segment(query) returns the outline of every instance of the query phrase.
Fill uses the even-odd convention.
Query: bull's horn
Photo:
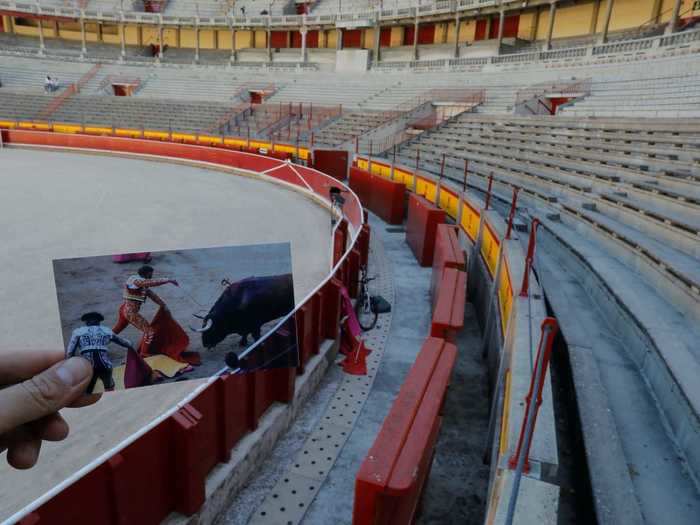
[[[205,324],[202,328],[198,328],[190,327],[193,331],[198,332],[205,332],[211,328],[213,324],[213,320],[208,318]]]
[[[194,314],[193,315],[194,317],[199,319],[204,320],[205,318],[205,316],[204,315]]]

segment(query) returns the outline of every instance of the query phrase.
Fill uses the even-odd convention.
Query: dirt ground
[[[221,283],[224,278],[232,282],[248,277],[287,274],[292,272],[290,244],[286,243],[267,244],[161,252],[153,253],[149,263],[155,270],[154,278],[164,277],[177,279],[180,286],[164,285],[153,289],[167,304],[173,317],[190,336],[189,351],[201,352],[202,364],[191,371],[166,381],[209,377],[225,367],[224,357],[227,352],[243,350],[240,336],[235,334],[228,337],[214,349],[208,350],[202,346],[200,335],[189,328],[202,326],[194,314],[205,315],[225,288]],[[143,262],[114,263],[109,256],[92,257],[54,260],[54,267],[64,343],[68,342],[74,329],[83,325],[79,317],[87,311],[100,311],[105,317],[104,325],[111,328],[116,321],[118,309],[121,304],[124,283],[129,276],[135,274]],[[115,367],[125,364],[127,349],[113,344],[110,348],[110,356]],[[136,346],[141,337],[141,332],[130,325],[120,334]],[[142,315],[150,322],[159,307],[154,302],[147,300],[141,310]],[[270,322],[263,326],[263,335],[276,323]],[[254,341],[249,336],[248,346]]]
[[[489,472],[489,467],[483,463],[482,457],[487,446],[486,440],[489,418],[489,406],[486,364],[481,355],[481,335],[472,305],[468,304],[465,313],[465,327],[458,337],[457,345],[459,353],[445,403],[442,426],[433,463],[422,501],[421,513],[417,523],[421,525],[481,525],[484,521]]]

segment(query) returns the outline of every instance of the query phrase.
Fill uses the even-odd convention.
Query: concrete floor
[[[334,465],[303,520],[304,524],[325,525],[329,523],[351,524],[355,475],[379,431],[404,379],[429,331],[431,318],[429,290],[431,268],[420,268],[406,242],[403,228],[389,227],[370,214],[373,238],[380,240],[393,275],[395,296],[392,322],[380,366],[372,389],[354,428]],[[485,365],[481,358],[481,336],[473,309],[468,305],[465,318],[465,326],[458,343],[460,353],[446,403],[445,417],[419,521],[424,524],[451,523],[481,523],[483,519],[489,469],[482,464],[488,421],[488,402]],[[335,367],[327,375],[316,393],[256,476],[232,503],[223,520],[228,525],[244,525],[275,484],[317,423],[341,382],[343,373]]]
[[[0,303],[5,307],[0,318],[0,349],[64,348],[51,261],[55,258],[83,257],[100,254],[291,241],[296,301],[304,297],[329,272],[328,213],[302,195],[263,181],[193,167],[105,156],[12,149],[0,150],[0,219],[3,247],[0,251]],[[117,392],[84,409],[64,411],[73,431],[65,442],[44,444],[38,467],[28,471],[14,471],[0,460],[0,522],[173,406],[199,383],[194,380],[155,387],[158,395],[143,395],[150,390]]]

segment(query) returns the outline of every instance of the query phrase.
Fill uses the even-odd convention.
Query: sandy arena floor
[[[325,277],[329,268],[329,213],[302,195],[270,183],[194,167],[105,156],[5,148],[0,153],[0,219],[3,248],[0,252],[0,298],[3,314],[0,318],[0,349],[64,348],[51,260],[118,253],[197,248],[230,245],[291,242],[295,295],[297,303]],[[30,471],[14,471],[0,460],[0,522],[175,404],[199,383],[190,381],[109,394],[93,407],[64,411],[71,425],[71,436],[62,443],[44,445],[38,466]],[[176,289],[163,291],[166,300],[184,304],[184,300]]]

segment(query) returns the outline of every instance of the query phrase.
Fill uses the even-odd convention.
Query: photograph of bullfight
[[[295,303],[290,243],[267,244],[121,254],[53,260],[54,273],[61,324],[67,355],[81,355],[94,363],[95,392],[209,377],[225,370],[240,373],[261,368],[298,366],[298,355],[294,309]]]

